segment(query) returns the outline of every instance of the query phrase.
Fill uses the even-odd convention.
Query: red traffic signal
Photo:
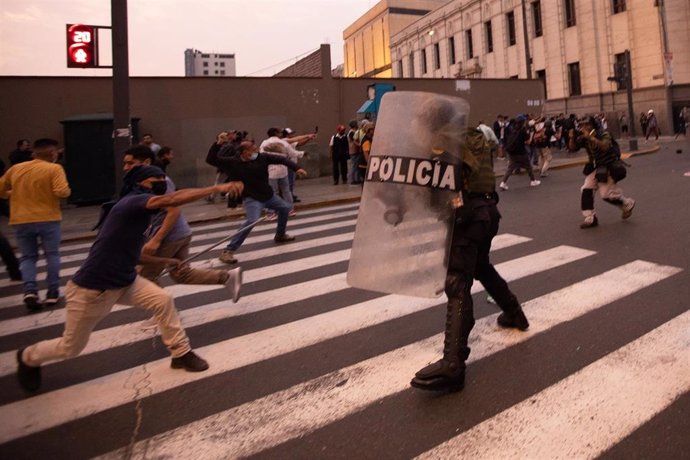
[[[71,68],[89,68],[98,67],[96,49],[96,28],[92,26],[78,24],[68,25],[67,26],[67,66]]]

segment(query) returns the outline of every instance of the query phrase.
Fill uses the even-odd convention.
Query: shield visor
[[[347,277],[348,285],[368,290],[430,298],[438,297],[443,294],[455,211],[450,204],[461,190],[461,146],[469,115],[469,106],[463,99],[425,92],[389,92],[382,98],[363,189]]]

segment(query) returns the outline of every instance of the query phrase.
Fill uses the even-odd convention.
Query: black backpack
[[[610,152],[612,157],[616,159],[608,164],[608,170],[609,174],[615,182],[619,182],[624,179],[627,175],[626,163],[621,160],[621,152],[620,147],[616,140],[612,138],[611,143]]]
[[[524,152],[524,146],[520,145],[521,141],[520,130],[519,128],[514,127],[509,130],[505,137],[506,138],[505,147],[506,152],[510,155],[518,155]]]

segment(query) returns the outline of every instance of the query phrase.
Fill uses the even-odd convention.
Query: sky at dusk
[[[330,44],[332,68],[343,62],[343,30],[376,4],[377,0],[128,0],[128,7],[130,76],[184,76],[184,49],[191,48],[210,53],[234,53],[236,57],[236,72],[238,76],[266,76],[274,74],[325,43]],[[109,69],[67,69],[66,64],[66,24],[77,23],[110,26],[110,0],[0,0],[0,75],[63,75],[72,76],[111,75]],[[99,37],[102,63],[110,63],[110,38],[107,32]]]

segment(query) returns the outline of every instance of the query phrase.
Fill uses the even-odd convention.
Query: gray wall
[[[355,118],[357,109],[365,102],[367,84],[385,81],[374,79],[335,79],[329,78],[200,78],[140,77],[130,79],[131,115],[141,118],[139,125],[140,133],[151,132],[158,143],[175,148],[176,160],[168,171],[180,186],[202,186],[212,182],[214,170],[204,162],[206,152],[218,131],[232,129],[248,130],[258,142],[265,137],[266,130],[271,126],[290,127],[299,132],[312,132],[315,126],[319,126],[319,136],[313,144],[304,147],[310,154],[304,163],[311,177],[330,174],[330,162],[328,158],[328,142],[337,124]],[[19,138],[52,137],[63,141],[61,120],[75,115],[112,112],[111,79],[96,77],[83,78],[63,77],[0,77],[0,153],[5,160]],[[492,122],[498,114],[541,113],[544,91],[539,80],[469,80],[469,88],[458,89],[456,79],[391,79],[398,91],[426,91],[461,96],[472,106],[471,122]]]

